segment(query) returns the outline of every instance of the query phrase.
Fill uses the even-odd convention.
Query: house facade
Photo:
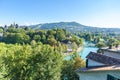
[[[94,71],[93,70],[89,71],[79,72],[78,76],[79,74],[79,80],[120,80],[120,71],[116,70],[98,70]],[[109,78],[109,76],[114,78],[113,79]],[[98,69],[99,69],[99,68],[98,67]]]
[[[103,54],[105,55],[101,54],[95,53],[94,52],[90,52],[87,56],[86,58],[87,58],[86,62],[86,66],[87,67],[76,70],[77,73],[79,77],[79,80],[120,80],[120,59],[118,58],[113,57]]]

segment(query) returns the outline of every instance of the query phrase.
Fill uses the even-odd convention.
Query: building
[[[91,52],[87,55],[86,59],[87,58],[86,62],[86,66],[87,67],[76,70],[77,73],[79,77],[79,80],[120,80],[120,59],[116,57],[114,57],[107,55],[104,53],[105,54],[100,54],[92,52]]]
[[[105,55],[119,59],[120,59],[120,49],[116,48],[112,49],[101,49],[103,55]]]

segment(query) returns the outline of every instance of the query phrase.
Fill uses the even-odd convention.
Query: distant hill
[[[88,26],[83,25],[76,22],[59,22],[57,23],[47,23],[43,24],[31,25],[30,28],[35,29],[47,29],[60,28],[65,29],[70,32],[74,33],[82,31],[83,32],[102,32],[109,33],[107,32],[112,33],[113,32],[120,33],[120,28],[100,28],[96,27]]]

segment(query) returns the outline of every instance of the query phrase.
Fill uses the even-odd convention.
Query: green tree
[[[113,38],[112,38],[108,39],[108,41],[107,45],[108,45],[110,49],[114,46],[115,46],[117,40]]]
[[[20,33],[5,33],[3,37],[3,41],[7,43],[14,43],[12,44],[18,43],[22,44],[25,43],[29,43],[30,39],[30,37],[28,35]]]
[[[46,36],[45,35],[41,35],[41,41],[44,43],[46,43]]]
[[[37,42],[39,42],[41,40],[41,36],[39,35],[34,35],[33,39]]]
[[[105,43],[101,42],[100,42],[95,45],[99,48],[105,47]]]
[[[72,47],[73,51],[77,51],[78,46],[77,45],[74,41],[72,44]]]
[[[67,79],[65,80],[79,80],[79,78],[75,71],[76,69],[81,68],[85,66],[85,62],[81,59],[77,53],[75,53],[74,52],[73,57],[72,59],[68,61],[69,60],[65,60],[63,61],[62,72],[61,79],[63,80]]]
[[[55,50],[51,47],[47,45],[37,45],[33,47],[32,47],[29,45],[17,45],[17,44],[10,47],[5,47],[8,49],[4,52],[6,52],[5,55],[4,54],[2,58],[4,66],[6,73],[4,76],[4,78],[7,78],[11,80],[60,80],[61,73],[62,59],[62,55],[56,50]]]
[[[29,31],[30,30],[29,26],[26,26],[24,29],[24,30]]]
[[[3,29],[4,28],[0,27],[0,33],[3,33]]]
[[[89,32],[86,36],[86,40],[88,41],[92,41],[92,36]]]
[[[48,40],[48,44],[50,44],[52,46],[56,46],[57,42],[54,38],[49,38]]]
[[[65,40],[66,38],[65,32],[61,29],[57,29],[56,34],[56,40],[61,41]]]

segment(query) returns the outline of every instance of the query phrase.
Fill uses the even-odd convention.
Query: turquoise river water
[[[83,48],[83,50],[78,53],[81,57],[82,59],[86,60],[86,56],[91,52],[89,51],[96,52],[97,52],[98,48],[94,47],[92,47],[86,46],[86,42],[85,45]],[[63,59],[68,60],[69,60],[73,57],[71,56],[67,56]]]

